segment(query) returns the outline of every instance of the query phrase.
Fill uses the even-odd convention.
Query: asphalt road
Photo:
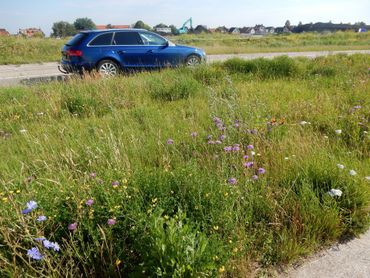
[[[59,72],[57,65],[54,61],[53,63],[26,64],[24,65],[0,65],[0,86],[10,86],[20,84],[28,84],[38,82],[60,79],[62,79],[66,76]],[[242,54],[211,55],[207,55],[208,63],[219,61],[224,61],[228,59],[237,57],[242,59],[269,58],[285,55],[291,57],[305,57],[312,58],[320,56],[334,55],[340,53],[351,55],[357,53],[370,54],[370,50],[351,50],[349,51],[328,51],[306,52],[289,52],[285,53],[281,52],[273,53],[264,53]]]
[[[369,231],[360,237],[343,244],[338,244],[303,261],[304,262],[301,266],[289,270],[280,276],[280,278],[286,277],[293,278],[370,278],[370,231]]]

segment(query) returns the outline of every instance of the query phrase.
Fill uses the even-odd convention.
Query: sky
[[[52,24],[61,20],[73,23],[76,18],[83,17],[89,17],[97,24],[125,25],[134,23],[139,19],[152,26],[160,23],[173,24],[179,27],[190,17],[192,17],[194,26],[201,24],[206,25],[210,28],[219,26],[234,27],[253,26],[257,24],[263,24],[267,26],[283,26],[288,19],[292,25],[296,25],[300,22],[305,23],[315,22],[352,23],[363,21],[370,25],[370,0],[364,0],[263,0],[254,1],[246,0],[208,0],[204,1],[196,0],[11,0],[0,0],[0,28],[5,28],[11,33],[16,33],[19,28],[40,27],[46,35],[50,35]]]

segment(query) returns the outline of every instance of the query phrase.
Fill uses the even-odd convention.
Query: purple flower
[[[47,217],[43,215],[39,216],[38,216],[36,220],[36,221],[41,222],[48,220],[47,219]]]
[[[49,241],[50,240],[44,240],[43,242],[43,246],[48,249],[52,249],[57,252],[60,251],[60,247],[58,243]]]
[[[252,180],[258,180],[258,176],[256,175],[254,175],[250,178],[252,178]]]
[[[170,145],[174,144],[174,140],[172,139],[168,139],[167,142],[168,145]]]
[[[23,210],[22,209],[22,214],[27,214],[29,213],[38,207],[38,206],[37,202],[36,202],[32,200],[26,203],[27,208]]]
[[[227,152],[231,152],[233,148],[234,147],[229,146],[225,146],[227,147],[224,147],[224,151]]]
[[[263,174],[267,171],[263,168],[259,168],[258,170],[258,174]]]
[[[244,167],[249,168],[253,167],[254,163],[255,162],[246,162],[245,164],[244,162]]]
[[[98,175],[94,172],[90,173],[89,177],[90,175],[90,178],[96,178],[97,176]]]
[[[45,240],[45,237],[39,237],[34,239],[36,240],[34,241],[41,242]]]
[[[92,206],[94,202],[94,200],[93,199],[89,199],[84,203],[88,206]]]
[[[357,105],[352,108],[354,109],[361,109],[361,105]]]
[[[215,144],[221,144],[223,143],[219,140],[217,140],[216,139]]]
[[[250,144],[250,145],[247,146],[247,149],[251,149],[249,150],[254,149],[254,146]]]
[[[113,187],[116,187],[120,185],[119,181],[113,181],[112,184]]]
[[[232,150],[235,152],[240,151],[240,145],[238,144],[234,144]]]
[[[116,224],[116,220],[114,219],[108,219],[107,223],[110,227],[111,226]]]
[[[222,141],[226,139],[226,135],[221,135],[219,139]]]
[[[217,124],[222,123],[222,120],[220,118],[216,117],[214,117],[213,121]]]
[[[197,132],[192,132],[191,135],[193,137],[197,137],[198,133],[197,135]]]
[[[68,225],[68,230],[73,231],[75,231],[77,228],[78,224],[75,222]]]
[[[34,247],[28,250],[27,251],[27,256],[33,259],[38,260],[42,260],[44,258],[44,254],[43,256],[39,251],[37,247]]]
[[[216,141],[210,140],[209,139],[208,144],[212,145],[216,143],[214,142]]]
[[[244,155],[243,157],[246,161],[249,157],[248,155]]]
[[[207,137],[207,141],[208,140],[212,139],[212,135],[208,135]]]
[[[229,180],[228,178],[228,183],[234,185],[237,183],[237,179],[235,178],[230,178]]]

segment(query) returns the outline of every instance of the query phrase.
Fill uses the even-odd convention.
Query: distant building
[[[167,27],[157,27],[159,28],[155,28],[155,32],[161,34],[165,35],[169,34],[173,33],[172,32],[171,28]]]
[[[254,35],[255,33],[255,29],[251,27],[244,27],[240,29],[240,34],[242,35],[246,35],[246,36],[250,35]]]
[[[228,33],[229,32],[228,28],[225,27],[225,26],[221,26],[217,28],[216,27],[215,32],[222,33]]]
[[[193,33],[197,34],[204,33],[209,33],[207,26],[203,25],[199,25],[194,29]]]
[[[236,27],[233,27],[229,29],[229,33],[232,34],[240,34],[240,29]]]
[[[28,38],[36,36],[44,37],[46,35],[43,32],[40,28],[28,28],[24,29],[19,29],[18,35],[23,36]]]
[[[100,30],[115,29],[127,29],[132,27],[129,25],[114,25],[108,24],[106,25],[96,25],[96,30]]]
[[[366,28],[364,27],[360,27],[358,31],[358,32],[363,33],[363,32],[367,32]],[[1,29],[0,28],[0,30],[1,30]]]
[[[0,36],[9,36],[10,35],[8,31],[5,29],[0,28]]]
[[[272,27],[266,27],[266,32],[270,34],[274,34],[275,32],[275,28],[271,26]]]

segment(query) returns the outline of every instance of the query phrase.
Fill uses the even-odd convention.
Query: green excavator
[[[190,17],[182,26],[181,28],[177,29],[177,34],[185,34],[189,32],[189,30],[192,31],[193,29],[192,21],[192,17]],[[187,26],[186,26],[189,22],[190,27],[189,29]]]

